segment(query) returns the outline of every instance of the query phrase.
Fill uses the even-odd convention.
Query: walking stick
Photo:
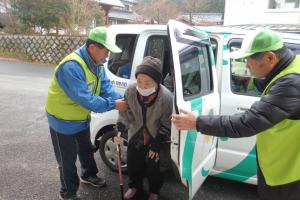
[[[124,200],[123,193],[124,193],[123,184],[124,186],[123,181],[122,170],[121,155],[120,144],[118,144],[117,147],[117,153],[118,169],[119,180],[120,188],[121,196],[121,200]],[[118,136],[120,138],[121,133],[119,131]]]

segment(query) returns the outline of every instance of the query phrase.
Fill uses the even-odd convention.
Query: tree
[[[65,13],[69,12],[69,8],[64,0],[11,0],[12,13],[21,23],[23,32],[30,33],[36,32],[37,30],[41,33],[45,32],[43,31],[49,32],[51,28],[57,27],[59,24],[60,16],[64,15]]]
[[[149,19],[158,23],[159,24],[163,24],[167,23],[168,19],[175,18],[178,16],[178,8],[177,4],[169,0],[144,0],[146,1],[140,4],[135,8],[136,12]]]
[[[100,6],[96,1],[84,0],[66,0],[70,8],[70,12],[66,18],[65,17],[64,23],[68,33],[71,34],[79,34],[86,29],[90,27],[94,24],[95,25],[103,25],[104,23],[104,13]]]
[[[166,23],[169,19],[173,18],[177,18],[181,13],[188,13],[190,16],[190,21],[192,21],[192,13],[204,13],[209,12],[207,13],[215,12],[222,13],[224,12],[225,0],[140,0],[138,6],[136,6],[136,12],[143,16],[147,18],[155,19],[158,23]]]
[[[208,9],[210,12],[223,13],[224,13],[225,5],[225,0],[215,0],[211,1],[207,1],[209,2],[208,5]]]
[[[88,0],[11,0],[12,13],[20,22],[22,26],[22,32],[29,33],[33,33],[37,32],[42,33],[48,33],[55,28],[57,35],[60,28],[66,29],[66,32],[70,34],[80,34],[84,30],[90,27],[93,23],[98,25],[103,23],[103,12],[97,2]]]
[[[183,1],[185,2],[183,6],[182,7],[185,12],[189,12],[206,13],[224,13],[225,5],[225,0],[187,0]]]
[[[41,31],[45,30],[49,33],[50,29],[55,27],[56,31],[56,34],[58,34],[58,30],[60,25],[60,18],[70,12],[69,6],[68,5],[65,1],[57,0],[40,0],[42,1],[44,5],[40,7],[40,12],[37,12],[37,16],[36,23],[37,27],[40,27]]]
[[[33,31],[32,29],[34,28],[35,24],[35,14],[32,8],[35,6],[35,1],[27,0],[12,0],[11,2],[12,12],[16,17],[21,22],[23,31],[28,33]]]
[[[10,1],[11,0],[0,0],[4,6],[4,13],[0,13],[0,25],[1,23],[4,27],[4,32],[13,33],[17,33],[20,26],[12,15],[11,10],[9,5],[11,4]]]

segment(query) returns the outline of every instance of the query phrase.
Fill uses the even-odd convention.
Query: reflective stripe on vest
[[[267,184],[271,186],[274,186],[286,184],[296,181],[300,180],[300,153],[299,149],[300,133],[299,134],[300,126],[300,120],[295,120],[285,119],[267,130],[262,132],[257,135],[257,151],[259,164]],[[280,78],[289,74],[300,74],[300,56],[297,56],[295,60],[285,69],[272,79],[265,89],[262,95],[266,95],[270,88],[273,83]]]
[[[75,102],[66,95],[63,90],[58,83],[57,79],[55,73],[54,76],[51,83],[49,89],[46,104],[46,111],[50,114],[54,116],[59,119],[65,120],[76,121],[80,121],[88,119],[90,116],[91,111],[83,107]],[[56,72],[61,65],[68,61],[75,61],[79,63],[85,74],[86,82],[91,93],[100,96],[101,81],[102,73],[103,68],[101,68],[99,78],[98,78],[91,72],[86,64],[82,58],[74,52],[64,58],[56,67],[55,71]]]

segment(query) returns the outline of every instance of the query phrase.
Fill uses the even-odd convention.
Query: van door
[[[171,74],[174,78],[174,108],[173,113],[179,113],[181,108],[190,111],[198,115],[214,115],[219,113],[219,109],[220,103],[219,98],[215,65],[211,45],[207,34],[194,28],[173,20],[170,20],[168,24],[168,32],[170,40],[172,52],[173,66],[171,69]],[[209,173],[215,162],[216,152],[216,144],[217,140],[215,137],[203,135],[195,130],[187,131],[177,131],[172,124],[171,141],[171,156],[173,161],[176,165],[180,173],[183,184],[187,186],[189,191],[188,196],[191,200]]]
[[[239,34],[223,34],[223,43],[219,43],[219,47],[220,57],[219,62],[221,90],[221,106],[220,113],[223,115],[231,115],[235,113],[243,112],[251,107],[254,102],[259,100],[260,93],[250,84],[252,79],[249,69],[246,68],[246,64],[244,59],[238,59],[234,60],[229,58],[229,52],[239,49],[241,46],[243,35]],[[214,168],[216,176],[241,182],[245,182],[255,184],[256,182],[257,165],[256,158],[255,136],[251,137],[243,138],[236,138],[232,139],[227,137],[223,137],[219,138],[218,144],[216,164]]]

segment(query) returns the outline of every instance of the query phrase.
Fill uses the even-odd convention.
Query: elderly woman
[[[125,194],[123,199],[139,199],[142,194],[143,196],[143,178],[146,177],[149,183],[149,195],[148,200],[155,200],[159,199],[159,192],[163,184],[163,175],[159,168],[160,159],[159,152],[162,144],[169,140],[170,136],[170,128],[171,124],[170,117],[172,113],[172,102],[173,94],[161,84],[162,80],[162,76],[161,63],[159,59],[148,56],[143,59],[142,63],[138,66],[135,74],[137,82],[129,86],[125,93],[125,99],[128,103],[128,108],[127,112],[119,113],[119,116],[117,124],[117,131],[123,134],[128,132],[128,139],[129,141],[127,153],[127,159],[129,180],[129,188]],[[115,142],[120,143],[120,138],[115,137]]]

